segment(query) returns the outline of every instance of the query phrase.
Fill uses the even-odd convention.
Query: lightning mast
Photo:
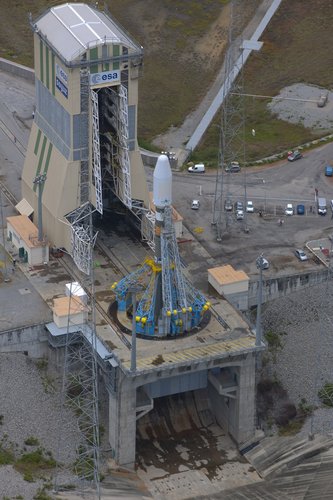
[[[242,40],[240,35],[242,28],[242,8],[240,0],[232,0],[230,4],[230,19],[228,37],[228,46],[224,65],[225,67],[225,76],[223,88],[224,92],[222,101],[221,112],[221,118],[219,128],[219,150],[214,199],[213,206],[213,211],[212,224],[216,226],[216,235],[217,241],[222,241],[222,235],[225,224],[227,230],[231,221],[231,214],[226,212],[224,216],[223,204],[223,200],[230,197],[230,178],[231,172],[225,172],[224,167],[229,166],[235,161],[244,166],[245,158],[245,142],[244,138],[245,126],[244,104],[243,93],[243,79]],[[245,186],[244,201],[246,206],[246,173],[244,185]],[[244,216],[244,227],[246,227],[246,210]]]

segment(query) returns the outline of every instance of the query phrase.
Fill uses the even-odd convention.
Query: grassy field
[[[252,55],[244,70],[244,92],[251,94],[269,95],[273,96],[278,94],[281,89],[293,83],[303,82],[320,86],[329,89],[333,89],[333,55],[331,46],[333,18],[333,2],[325,0],[306,1],[302,0],[283,0],[279,9],[262,37],[264,45],[261,51]],[[245,98],[246,131],[245,135],[247,156],[249,161],[289,149],[298,145],[317,138],[322,132],[306,129],[302,126],[290,124],[279,120],[267,111],[267,101],[261,99]],[[218,142],[218,128],[211,127],[194,157],[216,165],[216,146]],[[255,139],[250,135],[253,127],[256,131]]]
[[[113,16],[143,45],[145,54],[143,76],[140,83],[139,120],[139,136],[146,145],[157,135],[165,131],[172,125],[177,126],[202,98],[222,62],[227,34],[227,27],[221,20],[224,11],[226,19],[228,0],[108,0],[107,4]],[[284,86],[299,82],[310,83],[328,88],[332,87],[332,65],[331,34],[333,22],[333,3],[329,0],[283,0],[281,6],[262,37],[264,45],[261,51],[252,55],[244,70],[244,92],[253,94],[276,95]],[[315,138],[316,132],[278,120],[267,111],[267,101],[248,97],[245,101],[246,121],[247,159],[251,160],[282,150]],[[33,20],[47,8],[64,2],[53,0],[16,0],[12,2],[0,1],[1,10],[0,51],[1,56],[33,67],[32,33],[29,24],[28,15],[31,11]],[[218,141],[218,128],[211,127],[194,157],[216,165]],[[261,0],[242,0],[243,24],[248,20]],[[256,128],[256,138],[250,135],[251,128]]]

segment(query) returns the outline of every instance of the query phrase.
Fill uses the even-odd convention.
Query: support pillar
[[[119,375],[116,393],[109,393],[109,442],[114,454],[114,459],[118,465],[131,469],[135,469],[136,439],[136,392],[135,377],[126,377],[119,368]]]
[[[255,393],[256,389],[255,384],[255,352],[247,355],[246,359],[240,364],[239,378],[238,407],[238,431],[237,442],[240,444],[245,442],[253,438],[255,431]]]

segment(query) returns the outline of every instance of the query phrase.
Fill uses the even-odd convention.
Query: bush
[[[30,446],[38,446],[39,444],[39,442],[37,438],[32,436],[29,436],[24,442],[25,445]]]
[[[319,390],[318,395],[324,405],[331,407],[333,406],[333,383],[326,382],[323,387]]]
[[[295,418],[297,414],[297,412],[296,408],[294,404],[290,402],[286,402],[279,408],[275,417],[276,423],[277,425],[282,426],[286,426],[289,422],[291,420]]]

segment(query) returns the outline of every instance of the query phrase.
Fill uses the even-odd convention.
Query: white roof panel
[[[70,61],[76,59],[84,52],[91,47],[105,43],[118,43],[137,50],[138,46],[108,17],[103,13],[83,3],[67,3],[50,9],[36,21],[35,25],[38,31],[47,38],[50,43],[61,55],[65,60]]]

